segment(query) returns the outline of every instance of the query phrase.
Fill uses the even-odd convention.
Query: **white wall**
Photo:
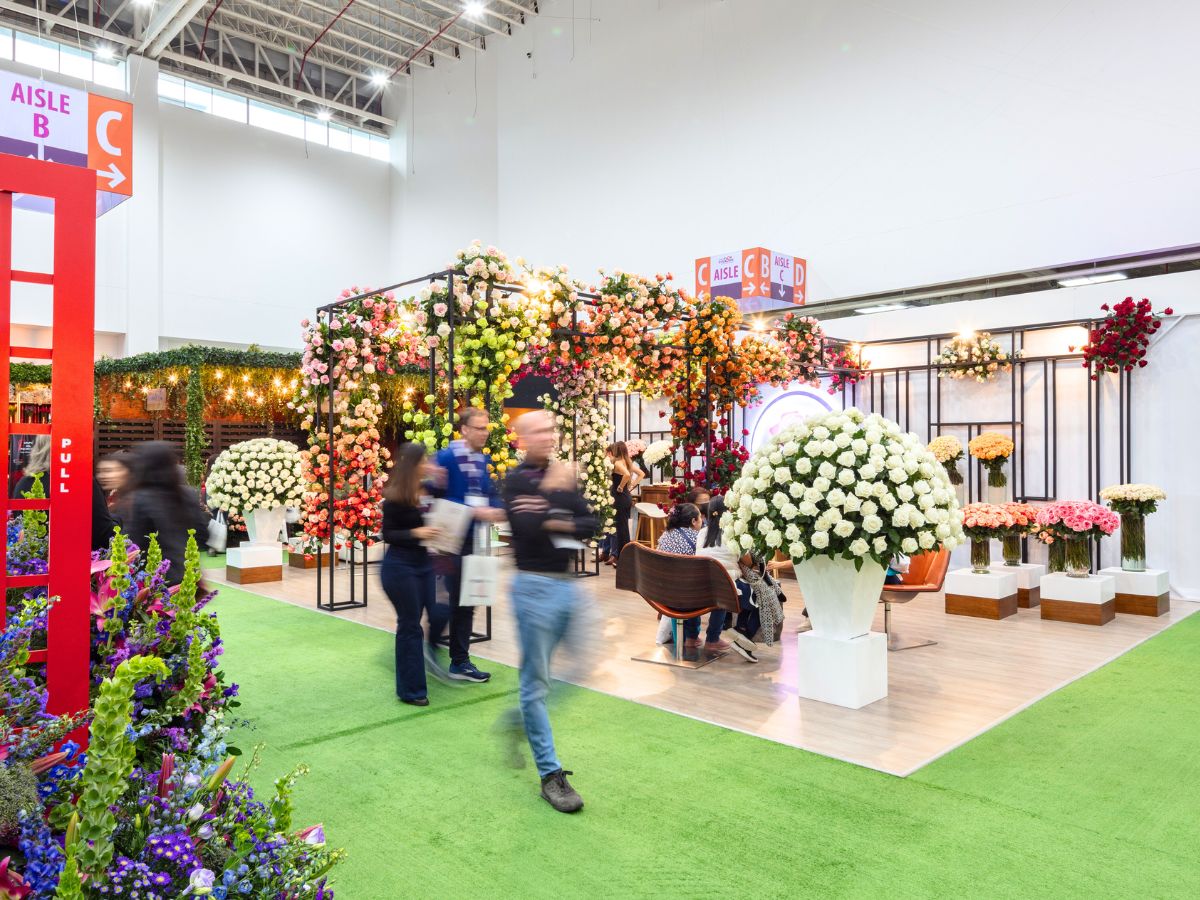
[[[688,287],[695,256],[760,244],[808,257],[813,297],[819,299],[1194,242],[1200,178],[1192,150],[1200,113],[1189,92],[1200,77],[1200,57],[1191,50],[1200,7],[1175,0],[1148,0],[1132,8],[1115,0],[1065,4],[1026,0],[996,3],[917,0],[896,4],[809,0],[546,0],[536,18],[510,38],[492,40],[481,62],[475,127],[463,125],[476,106],[471,60],[416,77],[412,140],[416,161],[402,211],[405,273],[427,269],[474,236],[541,263],[564,263],[589,277],[598,265],[651,272],[672,269]],[[498,223],[487,232],[494,211],[486,181],[495,166]],[[491,115],[499,135],[481,134]],[[495,90],[484,71],[496,66]]]

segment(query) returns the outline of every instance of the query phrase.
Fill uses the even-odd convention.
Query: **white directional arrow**
[[[107,179],[109,189],[114,188],[126,181],[126,177],[115,163],[111,163],[107,170],[100,170],[96,173],[102,178]]]

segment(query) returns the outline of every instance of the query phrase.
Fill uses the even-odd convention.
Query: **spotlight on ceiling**
[[[103,61],[112,61],[115,57],[115,52],[112,46],[107,44],[100,44],[95,48],[94,53],[95,57]]]
[[[472,0],[469,2],[465,3],[464,11],[467,16],[473,18],[478,18],[484,13],[484,3],[477,0]]]
[[[869,314],[893,311],[909,308],[911,304],[903,303],[889,303],[859,308],[854,311],[859,314]]]
[[[1128,277],[1124,272],[1110,272],[1091,275],[1076,276],[1059,279],[1057,282],[1060,287],[1071,287],[1115,281],[1124,280]]]
[[[389,79],[387,74],[382,72],[375,72],[370,77],[370,83],[375,86],[380,87],[386,85]]]
[[[322,122],[326,122],[331,121],[332,115],[329,109],[320,109],[317,111],[316,118]]]

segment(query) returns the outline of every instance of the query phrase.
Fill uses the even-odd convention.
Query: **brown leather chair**
[[[881,594],[881,601],[884,605],[884,630],[888,637],[888,651],[896,651],[934,645],[936,641],[918,638],[906,642],[905,638],[891,629],[891,607],[893,603],[907,603],[921,593],[941,591],[948,568],[950,553],[943,547],[910,557],[909,571],[901,576],[902,584],[885,586]]]
[[[736,614],[739,610],[739,593],[724,567],[711,557],[687,556],[665,553],[631,542],[622,551],[616,573],[616,588],[637,593],[657,612],[676,620],[693,619],[718,609]],[[677,633],[672,654],[660,648],[632,659],[695,669],[724,654],[704,651],[698,659],[685,659],[682,635]]]

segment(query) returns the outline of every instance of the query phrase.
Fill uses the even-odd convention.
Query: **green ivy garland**
[[[205,470],[204,454],[208,446],[203,420],[205,401],[200,366],[194,365],[190,368],[187,380],[187,392],[186,421],[183,454],[188,483],[197,488],[204,478]]]

